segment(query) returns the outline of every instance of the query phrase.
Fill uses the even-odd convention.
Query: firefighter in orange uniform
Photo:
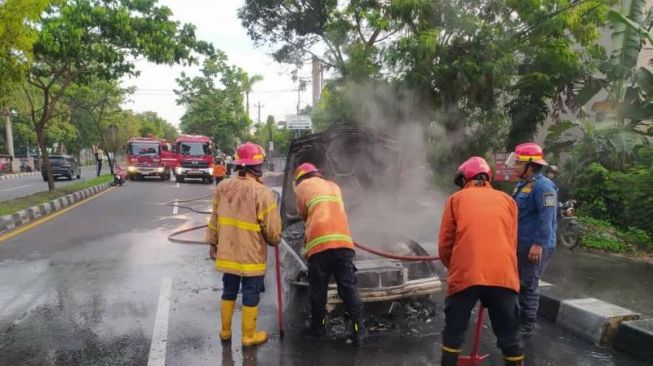
[[[213,167],[213,174],[215,181],[216,186],[218,184],[225,178],[227,171],[226,167],[223,162],[222,159],[216,159],[216,161]]]
[[[445,300],[445,327],[443,331],[442,366],[456,366],[471,313],[478,300],[488,309],[493,329],[505,358],[505,364],[511,366],[524,365],[523,348],[519,334],[519,318],[518,295],[520,286],[517,265],[517,207],[511,197],[504,193],[493,189],[490,183],[491,171],[486,161],[479,157],[472,157],[460,166],[454,182],[462,189],[449,197],[444,208],[439,237],[439,252],[442,262],[448,269],[448,294]]]
[[[243,347],[265,343],[268,337],[267,332],[255,330],[260,294],[264,289],[264,277],[266,270],[268,246],[278,246],[281,239],[281,221],[274,194],[261,183],[262,167],[265,160],[265,154],[262,146],[247,142],[238,148],[236,161],[234,163],[237,173],[235,178],[225,180],[217,186],[210,220],[207,232],[207,239],[211,245],[218,247],[215,264],[217,270],[223,273],[223,291],[221,305],[222,328],[220,334],[222,340],[227,341],[231,339],[231,325],[237,296],[240,288],[242,295],[242,341]]]
[[[305,241],[304,254],[308,260],[311,310],[311,319],[305,330],[305,334],[311,336],[322,336],[324,332],[328,286],[331,276],[335,277],[339,295],[342,299],[353,323],[352,340],[356,346],[360,346],[365,331],[362,319],[362,303],[358,292],[353,259],[355,255],[354,247],[340,188],[333,182],[324,179],[318,169],[310,163],[304,163],[297,168],[295,174],[297,205],[298,214],[305,220]]]

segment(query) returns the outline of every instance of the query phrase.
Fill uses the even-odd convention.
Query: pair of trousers
[[[537,263],[531,263],[528,259],[528,255],[530,251],[530,247],[518,247],[518,263],[520,283],[519,301],[521,312],[521,321],[524,323],[532,323],[536,321],[538,311],[540,294],[539,287],[539,281],[542,274],[548,265],[553,255],[554,248],[544,248],[542,254],[541,260]]]
[[[498,346],[505,356],[523,356],[523,347],[519,332],[519,306],[516,292],[508,288],[488,286],[473,286],[449,296],[445,300],[445,327],[443,333],[443,346],[451,352],[459,352],[463,345],[472,310],[479,300],[488,311],[493,330],[498,340]]]
[[[239,290],[242,286],[242,302],[244,306],[253,307],[258,305],[260,301],[260,293],[265,291],[264,282],[264,276],[244,277],[227,273],[223,273],[223,290],[222,299],[225,300],[235,301],[237,297]]]
[[[337,286],[338,293],[344,304],[350,316],[352,321],[357,322],[361,321],[362,303],[357,289],[356,270],[353,260],[355,253],[352,249],[342,248],[340,249],[331,249],[312,255],[308,260],[311,313],[313,322],[321,321],[325,318],[328,287],[331,276],[334,275]]]

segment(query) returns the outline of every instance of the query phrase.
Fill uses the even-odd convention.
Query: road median
[[[27,224],[32,221],[62,209],[92,196],[109,188],[112,177],[111,175],[105,175],[88,180],[55,189],[53,192],[42,192],[2,203],[0,210],[0,233],[8,231]]]

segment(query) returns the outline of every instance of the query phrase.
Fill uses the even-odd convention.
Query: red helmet
[[[251,166],[260,165],[264,163],[266,156],[264,149],[260,145],[250,142],[246,142],[239,146],[236,153],[235,158],[234,164],[240,166]]]
[[[297,181],[308,174],[313,173],[319,173],[319,171],[313,164],[309,163],[304,163],[300,165],[296,168],[295,175],[295,181]]]
[[[466,182],[474,178],[480,174],[486,174],[489,180],[491,179],[492,173],[489,165],[486,160],[480,157],[475,156],[470,158],[460,165],[457,171],[455,178],[454,183],[459,186],[464,186]]]
[[[544,159],[544,153],[542,147],[537,144],[533,143],[525,143],[517,146],[514,152],[509,159],[513,163],[518,161],[537,164],[545,166],[549,165]]]

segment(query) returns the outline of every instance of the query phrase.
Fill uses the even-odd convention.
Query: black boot
[[[444,349],[442,349],[442,353],[441,364],[443,366],[456,366],[458,361],[458,358],[460,353],[458,352],[451,352]]]
[[[313,319],[310,319],[305,322],[303,331],[302,332],[303,335],[309,337],[314,337],[319,338],[325,336],[326,333],[324,323],[325,325],[325,319],[318,320],[314,321]]]
[[[535,328],[535,322],[532,320],[524,320],[526,321],[522,321],[519,330],[522,337],[529,337],[532,335]]]
[[[505,365],[508,366],[523,366],[524,364],[524,355],[521,355],[517,356],[506,356],[505,359]]]
[[[352,339],[354,346],[359,347],[363,346],[363,340],[366,334],[366,330],[365,326],[363,322],[359,320],[355,321],[353,321],[353,326]]]

